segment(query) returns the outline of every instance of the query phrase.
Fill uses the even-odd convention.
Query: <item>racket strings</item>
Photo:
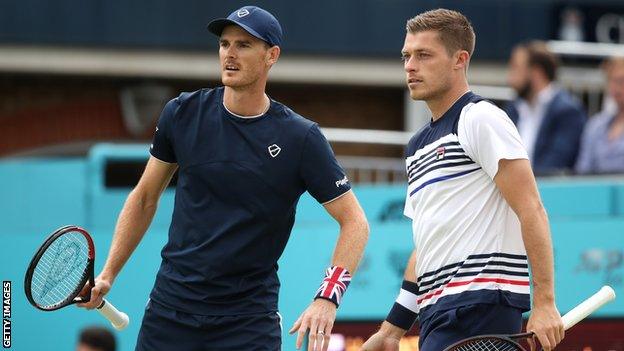
[[[71,273],[71,268],[75,267],[75,263],[62,256],[56,256],[53,266],[46,262],[41,263],[41,271],[42,273],[41,278],[32,279],[35,281],[36,287],[41,289],[38,295],[42,301],[46,298],[49,297],[57,301],[62,300],[62,295],[66,292],[71,292],[76,286],[72,287],[71,280],[75,280],[80,279],[75,272]],[[66,266],[60,266],[65,262]]]
[[[48,297],[52,299],[50,304],[61,301],[74,291],[78,282],[82,279],[84,271],[85,264],[81,264],[79,253],[79,244],[75,240],[71,241],[63,240],[66,242],[59,242],[51,252],[49,256],[43,259],[41,265],[42,271],[46,274],[41,279],[37,279],[38,285],[42,287],[39,296],[43,304]],[[87,258],[84,256],[83,261]]]
[[[32,276],[31,288],[32,296],[36,304],[42,307],[50,307],[62,303],[71,295],[82,282],[87,272],[89,246],[85,237],[80,232],[68,232],[55,240],[46,250],[39,260]]]
[[[520,347],[519,347],[514,343],[510,341],[504,339],[494,338],[484,338],[480,339],[472,340],[464,344],[459,345],[448,351],[525,351]]]

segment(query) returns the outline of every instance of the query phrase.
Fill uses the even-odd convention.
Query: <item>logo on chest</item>
[[[444,158],[445,154],[445,147],[438,147],[436,150],[436,156],[437,160],[442,160]]]
[[[278,145],[274,144],[273,144],[268,147],[268,151],[271,157],[276,158],[274,157],[278,156],[281,151],[281,149]]]

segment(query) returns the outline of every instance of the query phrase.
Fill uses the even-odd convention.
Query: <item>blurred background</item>
[[[396,0],[290,1],[112,0],[0,1],[0,219],[0,279],[12,283],[11,350],[74,350],[83,327],[108,325],[98,314],[72,307],[45,314],[27,304],[23,291],[24,274],[33,253],[48,234],[64,224],[77,224],[91,231],[98,247],[96,273],[105,260],[116,218],[129,191],[136,184],[147,159],[150,139],[162,106],[181,92],[220,85],[217,38],[204,30],[208,20],[226,15],[243,5],[256,4],[274,13],[284,28],[285,38],[280,61],[272,70],[267,90],[270,96],[320,124],[347,172],[370,221],[371,236],[362,264],[340,308],[330,351],[354,351],[385,317],[398,292],[405,263],[413,247],[410,224],[402,215],[405,187],[403,148],[414,131],[431,119],[425,103],[411,101],[405,87],[400,53],[405,33],[405,22],[420,12],[440,7],[459,10],[471,20],[477,35],[476,49],[468,72],[472,90],[502,107],[517,111],[523,140],[536,140],[532,156],[543,200],[550,216],[555,252],[557,303],[562,314],[607,283],[624,297],[624,176],[624,105],[624,64],[612,57],[624,56],[624,3],[620,0],[528,0],[418,1]],[[310,301],[329,261],[338,228],[319,204],[306,194],[299,204],[297,222],[280,263],[280,309],[286,331]],[[114,333],[118,350],[133,350],[144,307],[158,268],[172,210],[174,190],[171,186],[163,195],[157,215],[146,236],[118,278],[109,298],[132,318],[128,329]],[[510,56],[530,40],[539,40],[558,63],[555,80],[549,87],[566,93],[568,107],[548,131],[548,139],[558,140],[558,146],[538,147],[543,130],[529,132],[522,113],[540,114],[544,122],[556,113],[546,101],[541,111],[521,87],[530,80],[547,78],[543,65],[526,59],[510,69]],[[624,351],[624,298],[620,298],[568,332],[559,350]],[[417,327],[403,340],[401,351],[417,350]],[[566,153],[543,164],[537,161],[559,146]],[[283,350],[294,350],[295,339],[284,332]],[[530,97],[540,96],[539,88]]]

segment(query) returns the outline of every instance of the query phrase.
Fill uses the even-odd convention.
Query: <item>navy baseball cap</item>
[[[222,18],[216,19],[210,22],[207,27],[209,31],[218,36],[221,36],[223,29],[228,25],[237,25],[241,27],[250,34],[266,42],[272,46],[281,45],[282,37],[282,29],[277,19],[269,12],[257,6],[245,6],[233,12],[226,18]]]

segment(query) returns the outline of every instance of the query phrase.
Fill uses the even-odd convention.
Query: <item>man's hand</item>
[[[309,336],[308,351],[326,351],[328,347],[331,333],[335,319],[337,307],[333,302],[319,298],[312,302],[309,307],[305,310],[290,329],[289,334],[292,334],[298,331],[296,343],[296,348],[300,349],[302,345],[305,334],[309,331]]]
[[[79,295],[83,297],[88,295],[89,290],[91,290],[91,297],[89,302],[76,304],[79,307],[85,308],[90,310],[98,307],[102,302],[104,296],[110,291],[112,283],[110,280],[102,278],[99,275],[95,280],[95,286],[93,287],[87,282]]]
[[[365,342],[360,350],[363,351],[398,351],[401,338],[407,331],[384,321],[379,331],[374,334]]]
[[[535,305],[531,312],[527,327],[527,331],[533,332],[538,339],[544,351],[551,351],[559,344],[564,337],[565,332],[561,318],[561,317],[554,303],[545,303],[540,305]],[[531,338],[528,340],[531,350],[532,351],[536,349],[535,339]]]

